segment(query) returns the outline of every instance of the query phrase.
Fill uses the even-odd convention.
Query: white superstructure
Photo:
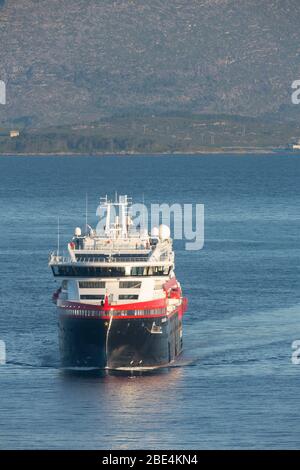
[[[107,300],[111,306],[115,305],[150,301],[158,299],[166,299],[166,283],[173,279],[172,288],[180,290],[179,283],[175,280],[174,267],[174,255],[169,227],[163,225],[153,228],[150,235],[144,228],[135,227],[132,221],[130,213],[130,202],[127,196],[121,196],[113,202],[106,197],[101,199],[99,215],[101,220],[105,221],[94,229],[87,225],[82,233],[80,228],[76,227],[72,240],[68,245],[68,252],[66,256],[56,252],[50,254],[49,263],[56,278],[62,282],[56,298],[57,305],[66,301],[88,304],[101,305]],[[175,300],[171,298],[168,303],[171,307]]]

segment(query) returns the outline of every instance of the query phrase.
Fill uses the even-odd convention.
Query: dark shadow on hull
[[[177,360],[182,351],[182,324],[177,313],[171,317],[120,319],[111,320],[76,318],[66,315],[60,315],[60,342],[61,364],[65,370],[75,372],[91,373],[95,370],[115,371],[128,373],[132,370],[138,373],[142,373],[169,367]]]

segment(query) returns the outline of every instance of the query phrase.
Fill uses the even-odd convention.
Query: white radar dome
[[[142,229],[141,232],[141,238],[147,238],[148,237],[148,233],[147,229]]]
[[[163,225],[163,224],[159,226],[159,236],[160,240],[165,240],[170,238],[170,229],[167,225]]]
[[[159,237],[159,228],[155,226],[154,226],[151,231],[151,236],[155,238],[158,237]]]
[[[76,227],[74,231],[74,235],[77,237],[80,237],[81,235],[81,229],[80,227]]]

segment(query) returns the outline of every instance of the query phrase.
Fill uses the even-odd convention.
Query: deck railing
[[[144,263],[153,261],[154,262],[166,261],[171,259],[170,254],[163,254],[157,258],[152,258],[152,256],[130,257],[106,256],[100,257],[102,256],[82,256],[84,257],[77,256],[73,259],[69,256],[59,255],[55,252],[51,252],[49,256],[49,263],[51,264],[90,263],[105,263],[109,264],[114,263]]]

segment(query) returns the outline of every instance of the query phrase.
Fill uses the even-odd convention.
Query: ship
[[[177,360],[183,349],[183,316],[187,309],[187,299],[183,296],[180,284],[175,275],[174,253],[168,225],[160,225],[149,231],[134,224],[130,215],[131,199],[126,196],[119,196],[112,200],[107,197],[100,198],[99,213],[104,222],[99,229],[100,220],[95,230],[86,223],[85,228],[76,227],[65,254],[61,254],[59,250],[49,253],[49,264],[58,287],[53,296],[53,300],[57,307],[59,320],[59,347],[62,368],[73,369],[146,370],[169,366]]]

